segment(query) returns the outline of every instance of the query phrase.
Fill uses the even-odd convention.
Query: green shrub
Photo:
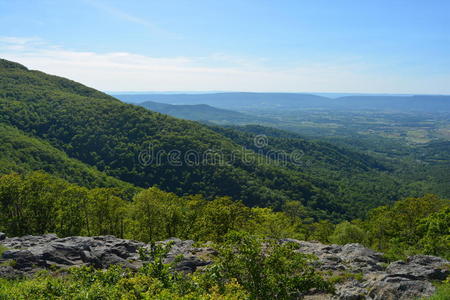
[[[205,276],[210,278],[211,283],[228,283],[234,279],[249,293],[252,299],[300,299],[312,289],[320,291],[332,291],[332,285],[321,277],[310,264],[314,258],[300,253],[294,252],[295,248],[293,243],[278,243],[271,240],[264,240],[245,233],[233,232],[228,235],[225,243],[219,247],[219,257],[217,263],[208,268]]]
[[[427,298],[426,299],[428,300],[450,300],[450,282],[447,282],[438,286],[437,287],[436,291],[431,297]]]
[[[8,248],[2,245],[0,245],[0,258],[1,258],[4,252],[8,250]]]

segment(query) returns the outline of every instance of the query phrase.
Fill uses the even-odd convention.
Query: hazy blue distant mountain
[[[150,110],[158,112],[180,118],[185,119],[199,121],[206,121],[218,124],[242,124],[259,123],[264,122],[265,119],[230,110],[216,108],[205,104],[183,105],[177,105],[161,103],[149,101],[138,104]],[[276,120],[270,120],[270,122],[274,122]]]
[[[329,98],[334,98],[332,99],[338,98],[352,96],[388,96],[392,97],[405,96],[412,96],[412,94],[390,94],[382,93],[378,94],[370,93],[371,94],[365,93],[342,93],[322,92],[313,92],[315,93],[310,93],[312,94]]]
[[[450,96],[446,96],[416,95],[411,96],[354,96],[342,97],[335,100],[338,102],[339,107],[347,109],[368,110],[383,110],[406,111],[416,111],[433,112],[450,111]]]
[[[406,96],[392,95],[348,96],[336,98],[329,98],[322,96],[309,94],[289,93],[248,93],[234,92],[232,93],[192,94],[127,94],[117,95],[115,96],[125,102],[132,103],[139,103],[147,101],[152,101],[169,104],[185,105],[204,104],[210,105],[219,108],[230,109],[240,111],[263,110],[284,110],[307,109],[330,109],[353,110],[372,110],[395,111],[418,111],[435,112],[450,111],[450,96],[440,96],[420,95]]]
[[[231,93],[197,94],[130,94],[116,95],[117,98],[125,102],[132,103],[139,103],[147,101],[152,101],[170,104],[182,105],[205,104],[220,108],[239,110],[254,109],[288,109],[294,107],[307,107],[321,105],[321,106],[328,105],[331,99],[319,96],[307,94],[285,93],[261,93],[233,92]]]

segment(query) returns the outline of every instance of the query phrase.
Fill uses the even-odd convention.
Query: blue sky
[[[99,89],[111,91],[205,91],[209,90],[311,92],[416,93],[450,94],[450,0],[375,1],[371,0],[347,1],[343,0],[279,1],[254,0],[226,1],[174,1],[36,0],[0,0],[0,57],[20,62],[31,68],[71,78]]]

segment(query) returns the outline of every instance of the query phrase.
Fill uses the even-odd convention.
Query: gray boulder
[[[438,280],[445,280],[450,274],[450,262],[442,258],[426,255],[416,255],[410,257],[405,261],[397,261],[392,263],[387,267],[386,272],[393,275],[407,277],[413,279]]]
[[[417,299],[430,296],[434,293],[435,289],[430,282],[422,280],[414,280],[403,277],[392,277],[383,273],[372,273],[366,275],[362,281],[352,280],[343,283],[337,284],[335,294],[332,298],[334,300],[358,300],[362,299],[377,300],[404,300]]]
[[[289,239],[285,239],[284,242],[292,242],[297,243],[299,247],[297,251],[308,254],[313,254],[319,258],[319,263],[318,267],[323,270],[359,272],[369,272],[380,271],[384,270],[383,265],[386,261],[382,254],[374,251],[365,247],[360,244],[348,244],[343,246],[337,245],[327,245],[317,242],[308,242]]]
[[[6,238],[6,234],[2,232],[0,232],[0,241],[7,239]]]
[[[18,270],[13,268],[12,266],[4,265],[2,266],[0,266],[0,278],[7,279],[18,279],[22,278],[26,276],[24,272]]]
[[[30,251],[28,250],[19,250],[15,249],[13,250],[8,250],[3,253],[2,257],[6,262],[3,264],[8,264],[12,265],[15,269],[23,271],[30,271],[34,268],[39,267],[45,267],[45,263],[41,260]]]
[[[429,297],[434,293],[435,289],[431,283],[427,281],[415,280],[411,280],[407,278],[399,277],[387,277],[383,279],[373,282],[370,287],[370,290],[367,296],[368,299],[379,300],[401,300],[418,299],[424,297]]]
[[[399,261],[392,263],[385,269],[386,260],[381,253],[369,249],[359,244],[335,245],[325,245],[318,242],[307,242],[290,239],[286,239],[282,242],[293,242],[298,244],[298,252],[312,254],[318,257],[317,267],[323,271],[331,272],[335,275],[357,273],[364,277],[360,281],[352,279],[336,284],[335,294],[327,299],[351,300],[368,299],[374,300],[391,299],[413,299],[430,296],[435,290],[429,280],[444,280],[449,274],[449,261],[438,257],[419,255],[409,257],[406,262]]]
[[[361,300],[366,299],[367,290],[361,286],[360,282],[356,281],[357,280],[352,280],[342,284],[338,284],[335,288],[336,288],[335,295],[332,299],[347,300]]]
[[[120,239],[111,236],[89,237],[78,237],[58,238],[54,235],[46,235],[44,236],[28,236],[3,240],[2,244],[11,250],[6,251],[3,255],[3,260],[14,260],[15,264],[14,268],[21,270],[28,270],[33,267],[46,268],[51,266],[64,267],[87,265],[92,265],[98,268],[106,268],[112,264],[120,264],[129,267],[134,267],[129,261],[138,260],[138,249],[146,244],[133,241]]]
[[[167,256],[166,263],[171,263],[178,259],[179,259],[174,268],[175,271],[190,272],[188,273],[194,272],[197,268],[202,267],[208,265],[212,262],[210,258],[217,253],[212,248],[206,247],[199,248],[193,247],[194,241],[190,240],[186,240],[184,241],[177,238],[173,238],[160,242],[161,243],[166,244],[170,242],[172,244],[171,249]]]
[[[341,251],[338,255],[347,265],[352,271],[358,272],[379,271],[383,270],[382,263],[386,262],[386,260],[381,253],[376,252],[370,249],[366,248],[360,244],[349,244],[342,246]]]

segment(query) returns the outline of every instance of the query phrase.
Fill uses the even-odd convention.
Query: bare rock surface
[[[315,263],[317,269],[334,276],[341,276],[345,279],[335,285],[336,290],[334,295],[321,294],[307,296],[306,299],[325,299],[356,300],[363,299],[380,300],[401,299],[399,300],[415,299],[432,295],[435,289],[430,282],[434,280],[443,280],[450,275],[449,261],[438,257],[423,255],[410,256],[406,261],[398,261],[388,264],[382,253],[371,250],[359,244],[335,245],[326,245],[316,242],[309,242],[290,239],[285,239],[281,242],[292,242],[298,244],[298,252],[315,255],[318,259]],[[113,236],[81,237],[77,236],[72,237],[60,238],[53,234],[49,234],[41,236],[28,236],[8,238],[0,233],[0,246],[4,249],[0,255],[0,277],[9,279],[32,275],[38,270],[88,265],[98,268],[106,268],[114,264],[134,269],[139,268],[144,262],[140,260],[139,249],[150,247],[145,243],[117,238]],[[182,240],[173,238],[157,243],[172,244],[165,262],[175,262],[174,271],[193,272],[198,268],[210,264],[217,253],[212,247],[196,247],[193,240]]]
[[[368,272],[381,271],[385,268],[382,266],[386,263],[386,259],[383,258],[383,254],[367,248],[359,244],[348,244],[343,246],[337,245],[325,245],[321,243],[301,241],[290,239],[286,239],[283,241],[290,241],[298,244],[299,248],[298,251],[304,253],[313,254],[319,258],[319,263],[318,268],[325,270],[359,272]]]
[[[28,236],[11,238],[7,238],[1,241],[0,244],[9,250],[4,251],[0,258],[0,265],[13,267],[6,270],[14,270],[11,276],[25,275],[28,273],[33,273],[40,269],[52,268],[56,267],[61,268],[76,266],[90,265],[99,268],[107,268],[111,265],[121,265],[128,268],[137,269],[144,263],[140,260],[139,249],[149,247],[146,244],[130,240],[120,239],[113,236],[80,237],[76,236],[72,237],[60,238],[52,234],[40,236]],[[182,241],[179,239],[171,239],[160,243],[172,242],[171,250],[167,258],[167,262],[171,262],[182,255],[181,260],[175,265],[175,270],[180,271],[191,272],[195,271],[197,267],[206,265],[211,262],[201,258],[194,253],[209,252],[213,252],[213,250],[193,247],[193,241]],[[7,271],[0,269],[0,277],[7,277],[3,274]]]
[[[366,299],[377,300],[397,300],[416,299],[431,296],[436,290],[430,281],[437,280],[445,280],[450,274],[450,262],[442,258],[424,255],[417,255],[409,257],[406,261],[398,261],[388,264],[382,253],[371,250],[359,244],[335,245],[327,245],[317,242],[310,242],[287,239],[285,240],[298,244],[298,251],[307,254],[312,254],[318,257],[317,268],[335,274],[358,274],[361,280],[350,279],[335,285],[336,290],[335,295],[329,295],[329,299],[352,300]]]
[[[389,274],[400,276],[407,276],[414,279],[443,280],[449,275],[449,270],[450,266],[448,261],[443,258],[425,255],[416,255],[407,258],[406,262],[401,261],[397,261],[392,263],[387,267],[386,272]],[[442,266],[448,266],[446,268]]]

